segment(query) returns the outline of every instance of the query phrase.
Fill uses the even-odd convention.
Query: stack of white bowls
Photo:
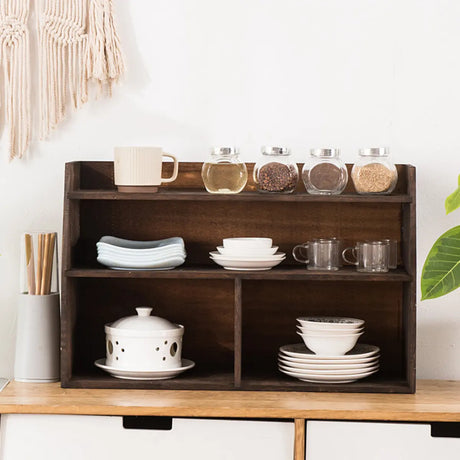
[[[127,240],[110,236],[103,236],[96,245],[98,254],[97,261],[103,265],[113,269],[126,270],[165,270],[172,269],[183,264],[186,257],[184,242],[182,238],[176,237],[154,241],[137,241]]]
[[[349,383],[368,376],[378,371],[379,367],[379,348],[373,345],[357,344],[358,339],[364,332],[364,320],[352,318],[338,317],[298,317],[297,333],[302,337],[304,344],[286,345],[280,348],[278,364],[281,372],[304,381],[319,383]]]
[[[285,253],[281,252],[277,252],[278,247],[273,245],[272,238],[252,237],[245,237],[241,238],[229,238],[223,239],[223,245],[217,247],[217,251],[210,252],[210,258],[217,264],[228,270],[238,270],[253,271],[268,270],[281,263],[286,257]]]

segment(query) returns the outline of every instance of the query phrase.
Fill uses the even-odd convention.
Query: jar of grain
[[[243,190],[247,182],[248,177],[247,170],[245,163],[240,160],[238,150],[234,147],[217,147],[213,149],[211,154],[207,161],[203,163],[201,176],[206,189],[209,193],[220,194],[237,194]]]
[[[302,172],[302,178],[305,186],[308,193],[320,195],[334,195],[342,193],[346,186],[348,181],[348,173],[345,165],[340,158],[340,150],[333,148],[311,149],[310,156],[305,163]]]
[[[396,167],[389,159],[389,150],[386,148],[365,148],[359,150],[359,158],[352,168],[351,176],[357,193],[362,194],[388,194],[393,191],[397,183],[398,175]]]
[[[299,178],[299,174],[297,164],[291,159],[289,149],[285,147],[264,146],[262,149],[262,159],[255,164],[253,177],[259,191],[271,193],[292,193],[295,189]]]

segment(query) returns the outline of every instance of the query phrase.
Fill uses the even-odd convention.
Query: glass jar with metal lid
[[[240,160],[238,148],[232,147],[218,147],[213,149],[211,154],[207,161],[203,164],[201,175],[206,189],[209,193],[222,194],[237,194],[243,190],[247,182],[248,177],[247,170],[245,163]]]
[[[291,158],[289,149],[285,147],[265,146],[261,149],[262,153],[262,157],[256,164],[254,168],[253,177],[259,191],[271,193],[292,193],[295,189],[298,183],[299,175],[297,164]]]
[[[323,148],[319,149],[311,149],[310,156],[305,163],[302,172],[302,178],[305,186],[308,193],[322,195],[333,195],[342,193],[346,186],[348,181],[348,173],[345,165],[340,158],[340,150],[335,148]]]
[[[368,148],[360,149],[359,154],[359,158],[352,168],[351,176],[357,193],[362,194],[388,194],[393,191],[397,183],[398,175],[396,167],[389,159],[389,149],[381,147],[377,148]]]

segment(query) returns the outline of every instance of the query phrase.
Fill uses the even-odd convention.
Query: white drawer
[[[436,459],[443,460],[458,460],[460,456],[460,439],[450,438],[431,438],[430,424],[377,423],[313,421],[307,423],[307,440],[306,459],[311,460],[430,460]]]
[[[1,415],[2,440],[1,444],[2,460],[90,460],[94,459],[127,460],[138,458],[159,458],[171,460],[237,460],[253,459],[274,460],[292,460],[294,432],[293,423],[194,419],[174,419],[172,431],[138,430],[127,430],[122,427],[122,417],[47,415],[15,415]]]

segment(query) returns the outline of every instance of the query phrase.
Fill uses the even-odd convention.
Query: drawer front
[[[192,419],[173,419],[172,429],[168,431],[124,429],[122,417],[49,415],[14,415],[1,415],[2,440],[1,444],[2,460],[22,460],[26,459],[43,460],[72,460],[109,458],[113,460],[129,460],[135,458],[164,458],[170,460],[214,460],[247,459],[262,458],[266,460],[292,460],[294,432],[293,423],[275,422]]]
[[[430,424],[382,423],[307,421],[307,450],[306,459],[311,460],[430,460],[436,459],[449,460],[458,460],[460,456],[460,439],[450,438],[432,438]]]

